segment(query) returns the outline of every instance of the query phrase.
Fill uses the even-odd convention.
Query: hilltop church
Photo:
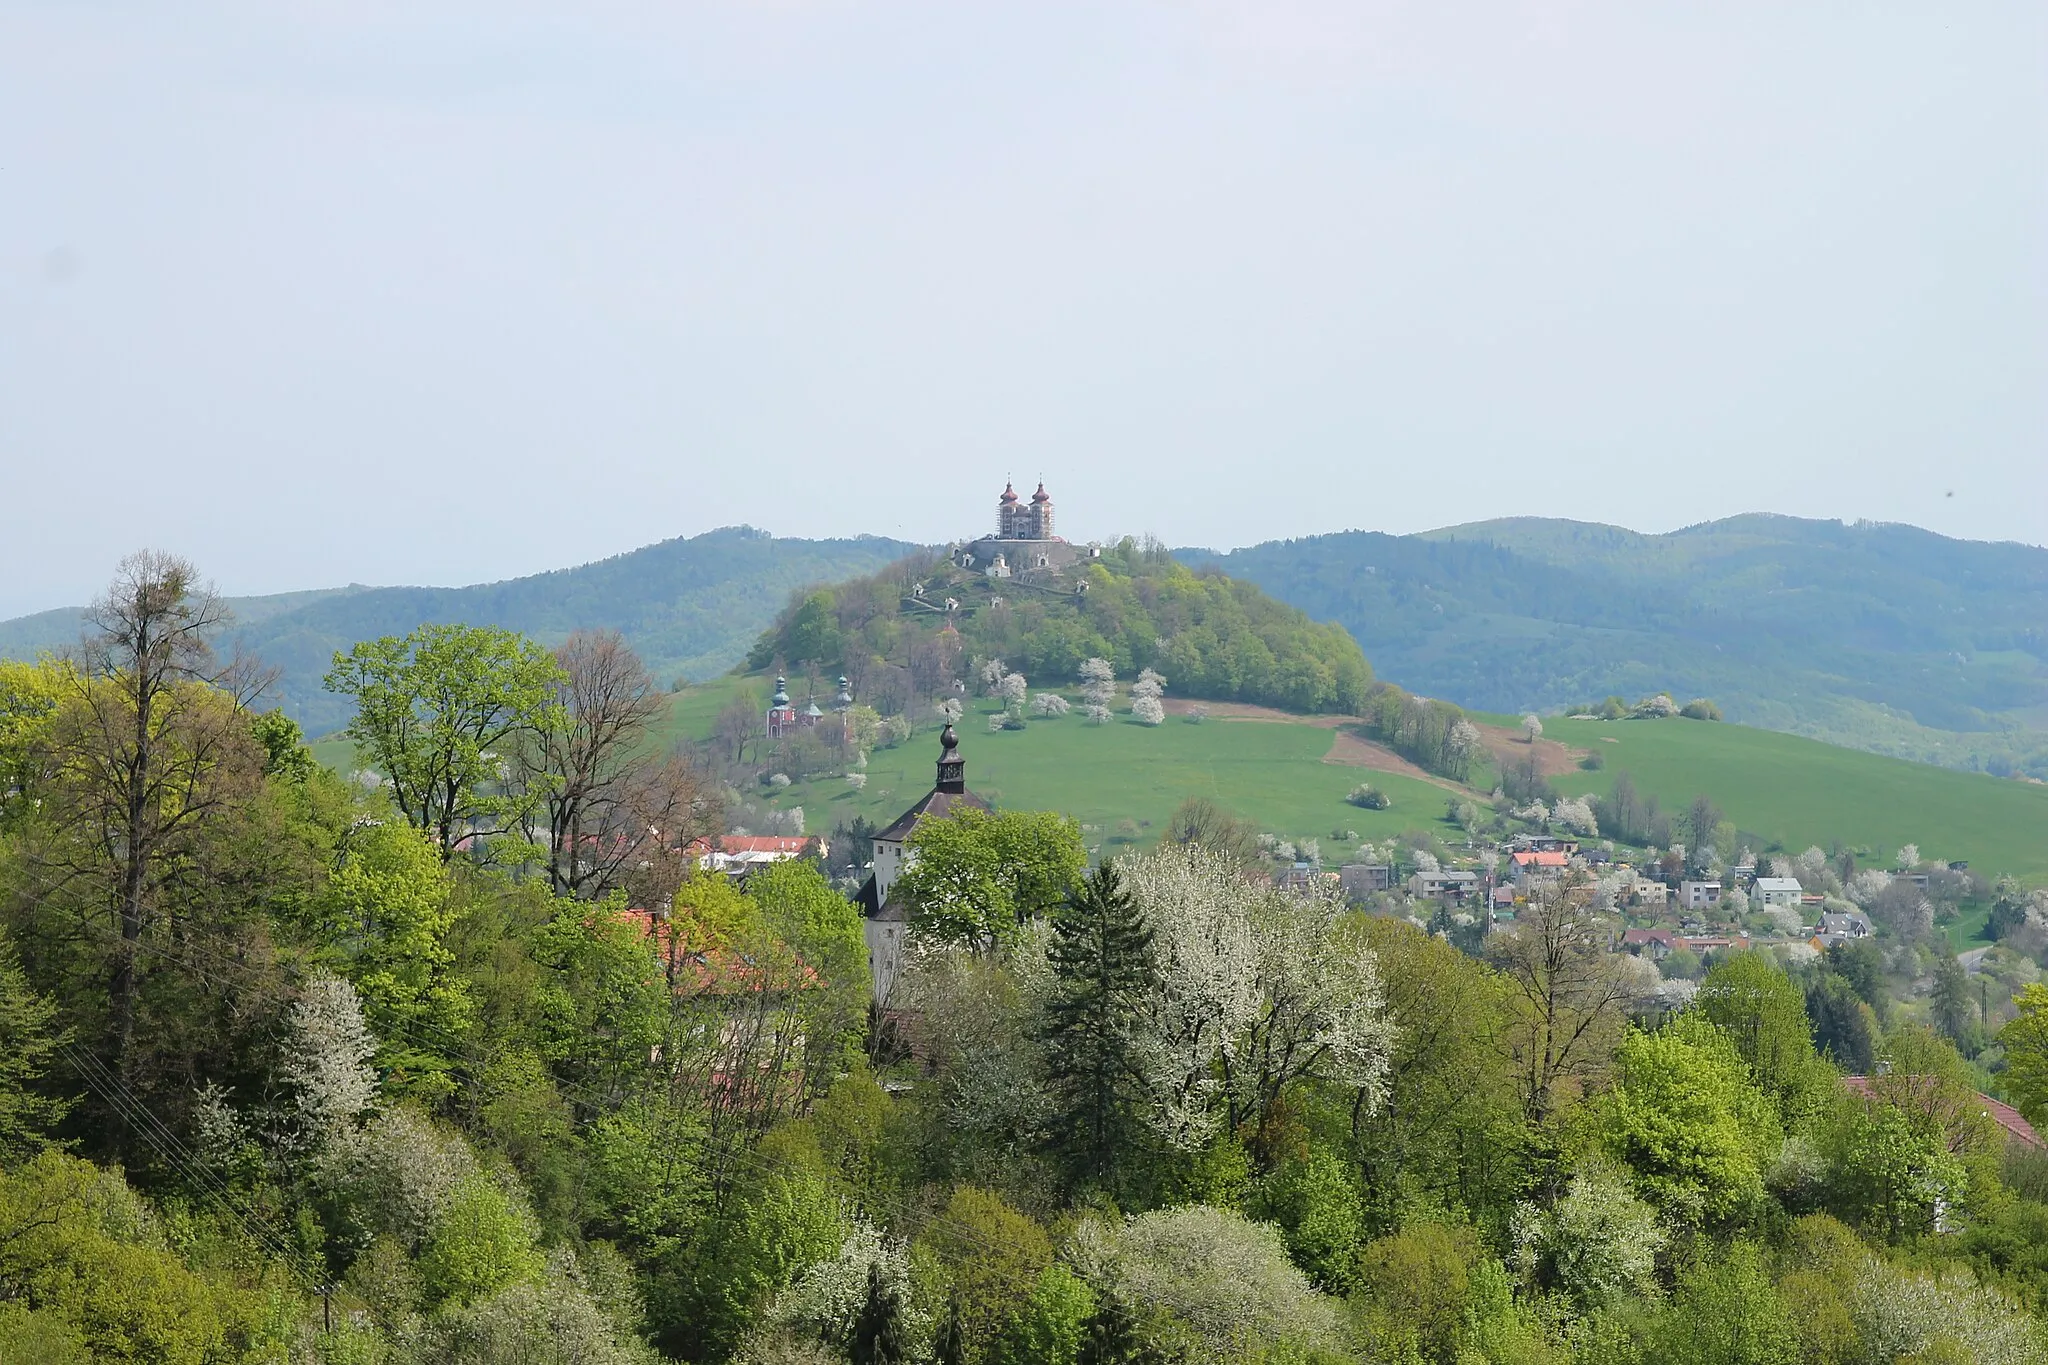
[[[1058,575],[1080,561],[1100,554],[1096,546],[1076,547],[1054,533],[1054,505],[1042,481],[1026,504],[1008,482],[998,501],[996,534],[956,547],[952,558],[957,567],[978,570],[993,579]]]

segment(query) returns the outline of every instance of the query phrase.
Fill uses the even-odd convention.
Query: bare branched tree
[[[107,915],[116,945],[107,971],[113,1054],[124,1073],[132,1048],[138,988],[137,950],[153,925],[165,889],[188,870],[203,823],[258,782],[262,755],[248,724],[247,707],[270,677],[242,660],[221,664],[211,641],[230,619],[224,606],[186,560],[162,552],[142,551],[123,560],[110,587],[93,606],[53,741],[62,778],[54,792],[57,837],[40,844],[40,862],[53,890],[70,890],[82,913]]]
[[[1562,1102],[1582,1090],[1610,1060],[1636,986],[1610,950],[1611,927],[1592,908],[1592,885],[1582,879],[1544,888],[1512,928],[1489,938],[1489,957],[1513,986],[1517,1009],[1505,1037],[1528,1117],[1539,1124],[1548,1119]]]
[[[532,811],[546,826],[531,833],[546,845],[549,876],[556,893],[579,898],[599,898],[616,887],[641,882],[671,888],[680,878],[679,850],[686,841],[716,824],[708,787],[680,757],[661,758],[650,753],[653,726],[664,710],[664,697],[637,655],[616,631],[578,631],[553,653],[562,673],[550,719],[534,731],[520,758],[529,785],[543,793]]]

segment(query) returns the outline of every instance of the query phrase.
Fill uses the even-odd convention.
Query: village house
[[[1432,898],[1448,903],[1462,903],[1480,888],[1480,880],[1477,873],[1467,870],[1440,869],[1432,872],[1418,872],[1409,879],[1408,886],[1411,895],[1422,898]]]
[[[1754,897],[1761,905],[1770,906],[1799,907],[1802,903],[1803,889],[1796,878],[1758,877],[1754,884]]]
[[[1678,890],[1678,899],[1680,907],[1687,910],[1698,910],[1713,907],[1720,902],[1722,895],[1722,883],[1717,879],[1681,880]]]
[[[1372,894],[1390,890],[1392,885],[1392,868],[1386,864],[1354,863],[1342,865],[1339,872],[1340,883],[1346,895],[1353,899],[1362,899]]]
[[[762,836],[730,834],[691,841],[684,853],[700,869],[721,872],[739,880],[759,868],[775,862],[804,858],[824,859],[829,851],[829,843],[820,836]]]
[[[1521,850],[1511,855],[1516,882],[1525,889],[1539,883],[1554,880],[1563,875],[1569,863],[1569,855],[1561,849]]]
[[[1875,932],[1870,919],[1860,911],[1852,910],[1841,912],[1828,912],[1821,914],[1812,939],[1815,946],[1825,949],[1841,942],[1867,937]]]

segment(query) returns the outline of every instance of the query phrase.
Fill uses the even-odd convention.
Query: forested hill
[[[907,697],[932,695],[937,680],[957,675],[976,660],[1001,660],[1043,687],[1072,683],[1083,661],[1100,657],[1122,677],[1149,667],[1164,675],[1171,696],[1261,703],[1302,712],[1360,712],[1373,686],[1372,670],[1351,636],[1218,571],[1189,569],[1163,552],[1127,541],[1104,548],[1100,557],[1040,583],[993,579],[930,554],[831,588],[794,596],[749,654],[750,667],[848,669],[873,697],[876,686],[895,687]],[[950,598],[959,605],[951,614],[936,605]],[[906,597],[922,586],[922,599]]]
[[[1355,532],[1268,543],[1230,552],[1178,551],[1187,563],[1212,563],[1355,635],[1382,673],[1419,692],[1494,712],[1661,692],[1714,697],[1729,718],[1918,759],[2048,777],[2048,549],[1950,539],[1913,527],[1746,515],[1655,536],[1589,523],[1530,518],[1486,522],[1410,536]]]
[[[872,571],[916,549],[907,543],[876,537],[827,540],[783,539],[743,526],[663,542],[582,566],[495,583],[456,588],[402,587],[333,589],[234,600],[240,645],[282,670],[278,699],[311,735],[345,724],[348,707],[320,686],[334,655],[361,640],[408,631],[425,622],[504,626],[553,645],[577,628],[615,628],[622,632],[659,679],[712,676],[733,666],[795,588]],[[0,623],[0,658],[28,658],[77,643],[81,620],[79,609],[63,609]]]

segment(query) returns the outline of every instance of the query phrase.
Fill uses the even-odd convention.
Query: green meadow
[[[1188,796],[1207,796],[1279,836],[1319,838],[1326,859],[1340,859],[1342,845],[1330,843],[1335,829],[1356,831],[1363,840],[1378,840],[1441,821],[1450,792],[1424,781],[1324,761],[1338,732],[1313,724],[1212,718],[1196,725],[1174,715],[1158,728],[1139,725],[1120,715],[1108,725],[1090,725],[1076,710],[1059,719],[1033,719],[1024,731],[989,732],[991,703],[972,704],[958,727],[969,787],[1004,808],[1061,810],[1088,827],[1091,848],[1119,842],[1118,826],[1127,819],[1137,827],[1134,842],[1149,843],[1161,833],[1173,809]],[[824,832],[859,815],[882,826],[931,789],[938,750],[937,729],[928,726],[900,745],[871,753],[864,790],[855,792],[842,776],[795,783],[770,795],[765,788],[748,794],[751,799],[780,807],[801,805],[811,831]],[[721,679],[679,696],[669,732],[675,738],[708,735],[715,712],[741,687],[767,694],[759,679]],[[1369,782],[1390,796],[1390,809],[1372,812],[1350,805],[1344,798],[1360,782]]]
[[[1666,809],[1682,810],[1700,793],[1712,797],[1739,829],[1788,850],[1840,844],[1886,859],[1908,841],[1918,845],[1924,857],[1969,861],[1973,869],[1993,878],[2007,872],[2033,883],[2048,880],[2048,786],[1911,763],[1781,733],[1728,724],[1680,720],[1600,722],[1546,719],[1543,737],[1603,755],[1601,771],[1575,771],[1554,781],[1567,794],[1606,792],[1620,772],[1629,771],[1640,792],[1655,794]]]
[[[1575,770],[1554,780],[1565,794],[1604,793],[1622,770],[1676,814],[1703,792],[1744,832],[1785,850],[1840,844],[1883,859],[1910,841],[1930,857],[1965,860],[1991,878],[2008,872],[2034,884],[2048,882],[2048,786],[1920,765],[1772,731],[1684,720],[1599,722],[1551,719],[1544,736],[1604,757],[1601,771]],[[1371,841],[1441,823],[1449,792],[1417,779],[1324,761],[1336,732],[1309,723],[1211,718],[1198,726],[1175,716],[1153,729],[1119,718],[1093,727],[1078,714],[1032,722],[1025,731],[988,732],[989,703],[978,703],[959,725],[970,787],[1007,808],[1060,810],[1088,825],[1091,847],[1155,840],[1176,804],[1190,795],[1207,796],[1277,835],[1321,839],[1326,859],[1342,859],[1331,830],[1348,829]],[[858,815],[883,825],[930,789],[937,750],[936,729],[923,728],[905,744],[871,753],[863,791],[836,777],[744,793],[759,804],[804,807],[809,828],[821,833]],[[658,737],[663,744],[708,736],[718,710],[738,693],[765,699],[769,686],[762,678],[726,676],[679,693]],[[1343,797],[1361,781],[1388,793],[1393,807],[1379,813],[1350,806]],[[354,760],[347,741],[331,737],[313,746],[321,761],[344,771]],[[1512,726],[1514,717],[1477,717]]]

